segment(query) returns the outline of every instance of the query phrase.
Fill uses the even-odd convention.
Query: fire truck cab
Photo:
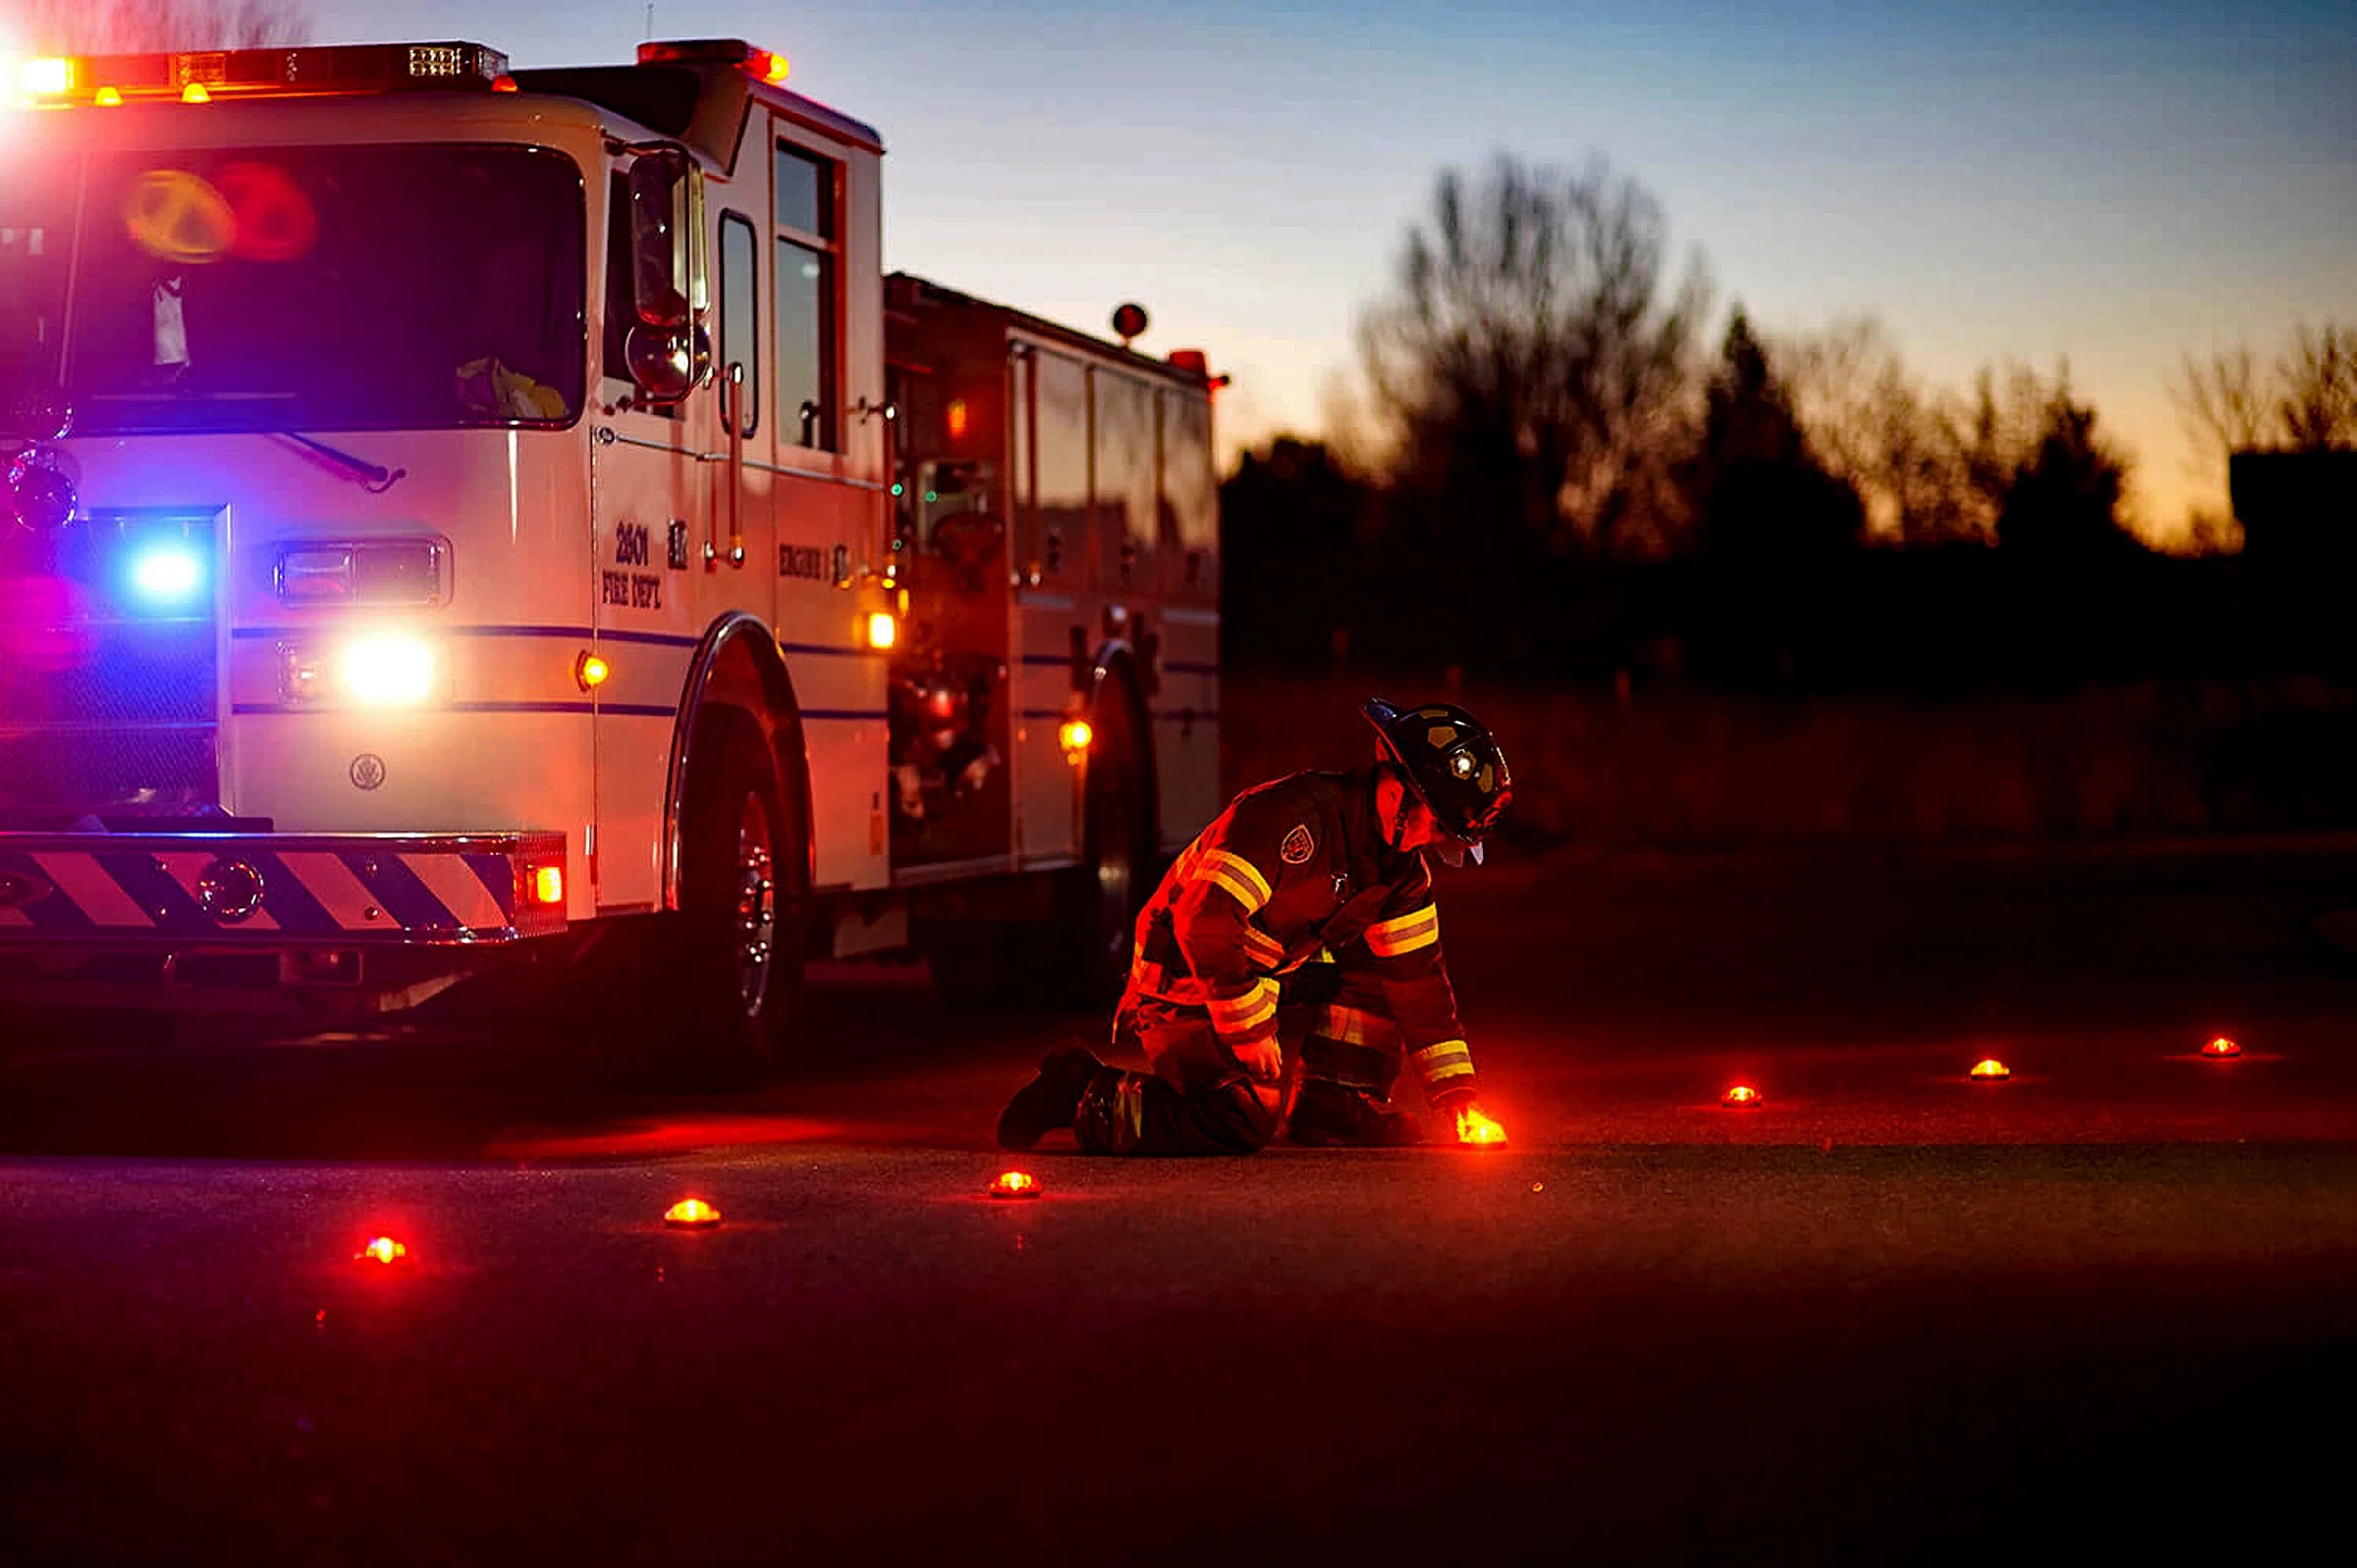
[[[1208,372],[1199,353],[1159,359],[880,268],[880,137],[868,127],[785,89],[783,59],[732,39],[644,44],[633,65],[521,71],[479,44],[406,44],[30,62],[0,127],[0,1007],[193,1007],[379,1014],[530,976],[670,1083],[746,1082],[793,1038],[804,957],[923,946],[953,995],[1063,976],[1099,991],[1117,981],[1155,864],[1217,810],[1217,566]]]

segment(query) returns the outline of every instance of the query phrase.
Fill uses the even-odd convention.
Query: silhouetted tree
[[[2202,361],[2184,354],[2171,394],[2188,433],[2222,459],[2234,451],[2275,448],[2313,452],[2357,446],[2357,328],[2327,322],[2315,332],[2301,324],[2290,347],[2271,365],[2263,365],[2247,344],[2217,351]]]
[[[1410,229],[1393,292],[1362,317],[1359,344],[1376,409],[1394,426],[1394,476],[1404,492],[1444,501],[1456,526],[1482,533],[1495,567],[1538,545],[1559,554],[1581,545],[1608,552],[1658,546],[1675,526],[1668,463],[1686,410],[1688,350],[1708,296],[1697,263],[1672,287],[1666,221],[1655,198],[1598,159],[1573,173],[1531,167],[1503,154],[1479,179],[1451,168],[1439,177],[1430,221]]]
[[[1314,669],[1326,667],[1378,612],[1381,602],[1406,575],[1396,554],[1370,562],[1360,559],[1372,525],[1373,488],[1350,472],[1325,446],[1280,435],[1262,452],[1246,452],[1221,491],[1224,654],[1229,662]]]
[[[1857,490],[1818,461],[1796,417],[1788,391],[1775,373],[1740,305],[1732,313],[1719,368],[1708,385],[1701,447],[1687,471],[1705,554],[1728,563],[1797,565],[1822,562],[1856,545],[1865,519]]]
[[[2305,325],[2299,328],[2294,348],[2278,362],[2277,415],[2289,445],[2297,450],[2312,451],[2357,447],[2357,328],[2337,327],[2330,321],[2313,337]]]
[[[1827,469],[1855,488],[1866,510],[1868,537],[1918,547],[1987,541],[1992,515],[1974,494],[1966,461],[1966,411],[1953,395],[1924,392],[1878,321],[1865,316],[1838,323],[1823,335],[1785,339],[1773,346],[1810,449]]]
[[[2064,372],[2043,405],[2030,450],[1998,477],[1996,534],[2001,550],[2028,557],[2088,562],[2143,550],[2117,517],[2127,469],[2124,460],[2098,434],[2096,410],[2072,398]]]
[[[310,22],[301,0],[19,0],[19,43],[36,51],[66,53],[122,53],[183,49],[262,47],[302,42],[309,35]]]

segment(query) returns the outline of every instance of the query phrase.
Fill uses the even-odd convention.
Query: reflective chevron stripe
[[[1224,850],[1209,850],[1203,854],[1194,871],[1195,877],[1212,881],[1234,896],[1248,915],[1256,912],[1268,903],[1272,895],[1271,886],[1249,860]]]
[[[279,836],[0,834],[0,941],[138,939],[286,942],[290,938],[444,943],[501,942],[564,930],[564,908],[536,906],[519,894],[529,867],[565,863],[565,841],[557,835],[472,836],[443,839]],[[233,907],[218,916],[206,908],[202,889],[217,868],[239,868],[259,884],[260,902],[241,917]]]
[[[1370,949],[1377,957],[1393,957],[1432,946],[1438,942],[1438,905],[1428,904],[1410,913],[1369,926],[1363,934]]]

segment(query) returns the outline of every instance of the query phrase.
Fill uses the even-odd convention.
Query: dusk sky
[[[1814,332],[1850,313],[1876,314],[1922,378],[1961,389],[1981,362],[2068,358],[2075,384],[2136,460],[2131,508],[2140,528],[2165,541],[2195,504],[2222,508],[2222,473],[2197,461],[2166,394],[2178,355],[2247,343],[2272,354],[2299,323],[2357,317],[2357,0],[2081,5],[1844,3],[1553,5],[1484,0],[1271,5],[990,4],[878,0],[838,8],[662,1],[652,24],[660,36],[743,35],[791,56],[794,87],[877,126],[887,141],[887,263],[1099,331],[1117,300],[1142,299],[1156,322],[1141,348],[1203,347],[1236,382],[1220,406],[1226,447],[1320,425],[1325,386],[1353,367],[1352,320],[1384,285],[1406,224],[1423,213],[1439,166],[1480,164],[1498,150],[1567,165],[1599,151],[1661,198],[1678,248],[1702,253],[1724,307],[1737,297],[1768,332]],[[504,47],[521,66],[626,60],[648,27],[644,3],[415,0],[400,8],[311,0],[315,41],[459,36]]]

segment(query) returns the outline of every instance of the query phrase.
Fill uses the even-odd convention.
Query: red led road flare
[[[2010,1069],[2005,1063],[1992,1056],[1976,1062],[1969,1070],[1969,1076],[1972,1080],[1982,1082],[1998,1082],[2010,1078]]]
[[[1737,1084],[1727,1089],[1722,1097],[1722,1106],[1731,1109],[1746,1109],[1757,1108],[1762,1103],[1761,1093],[1755,1088],[1745,1084]]]
[[[1461,1144],[1474,1147],[1502,1147],[1508,1141],[1506,1129],[1476,1108],[1466,1107],[1457,1111],[1455,1119],[1457,1140]]]
[[[996,1177],[988,1189],[990,1198],[1001,1200],[1037,1199],[1042,1193],[1036,1179],[1027,1172],[1016,1170],[1008,1170]]]
[[[2212,1039],[2202,1049],[2202,1056],[2214,1059],[2228,1059],[2236,1057],[2242,1054],[2242,1047],[2231,1038],[2220,1036]]]
[[[696,1198],[688,1198],[676,1203],[665,1212],[663,1218],[666,1225],[676,1228],[694,1229],[708,1228],[718,1225],[722,1218],[722,1213],[703,1200]]]
[[[381,1266],[391,1266],[406,1260],[408,1250],[404,1244],[388,1236],[380,1235],[369,1240],[355,1258],[355,1262],[372,1262]]]

